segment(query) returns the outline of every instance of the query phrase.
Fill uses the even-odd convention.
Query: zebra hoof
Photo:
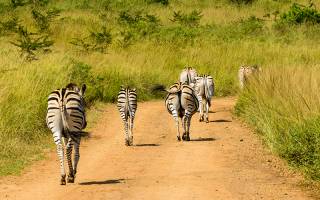
[[[73,175],[68,175],[67,182],[70,183],[74,183],[74,179],[75,179]]]
[[[209,123],[209,121],[210,120],[206,119],[206,123]]]
[[[190,136],[188,134],[186,137],[186,141],[190,141]]]
[[[130,142],[127,140],[125,140],[125,144],[126,146],[130,146]]]
[[[62,176],[60,181],[60,185],[66,185],[66,183],[65,176]]]
[[[184,142],[187,138],[187,135],[184,133],[182,137],[182,139]]]
[[[179,136],[177,136],[177,141],[181,141],[181,137]]]

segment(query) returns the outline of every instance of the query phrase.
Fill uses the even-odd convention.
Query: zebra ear
[[[82,95],[85,93],[86,89],[86,84],[83,84],[82,87],[81,91]]]
[[[132,91],[136,92],[136,88],[133,88]]]

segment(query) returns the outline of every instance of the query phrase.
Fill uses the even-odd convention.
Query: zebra
[[[208,115],[209,109],[211,105],[211,99],[214,94],[214,83],[213,78],[209,75],[201,75],[203,76],[196,77],[196,84],[195,89],[199,102],[200,106],[200,117],[199,121],[201,122],[204,121],[204,109],[205,111],[205,118],[207,123],[209,122]]]
[[[261,71],[261,68],[256,65],[250,66],[242,65],[239,69],[238,74],[240,89],[243,89],[244,87],[244,86],[248,80],[248,79],[251,75]]]
[[[195,78],[197,77],[197,71],[191,67],[187,67],[180,73],[180,77],[179,80],[181,83],[185,83],[189,85],[194,89],[195,84],[196,80]]]
[[[136,89],[124,88],[122,86],[118,94],[117,106],[120,113],[120,115],[124,123],[125,131],[125,145],[129,146],[133,145],[133,129],[135,113],[137,109],[137,96]]]
[[[172,115],[175,121],[176,126],[177,130],[177,140],[179,141],[181,140],[179,128],[179,117],[181,120],[184,131],[182,136],[182,140],[189,141],[190,141],[190,129],[191,119],[194,113],[196,113],[198,109],[199,105],[199,103],[193,88],[185,83],[179,83],[181,82],[173,84],[168,91],[167,89],[168,94],[165,100],[165,104],[168,112]]]
[[[52,132],[54,141],[57,147],[57,152],[60,162],[60,171],[61,177],[60,184],[65,186],[66,182],[66,175],[64,165],[64,148],[63,144],[66,144],[66,154],[69,171],[68,177],[67,179],[68,183],[74,183],[75,177],[80,156],[79,149],[82,130],[87,126],[85,111],[84,93],[87,85],[83,84],[81,90],[77,85],[73,83],[69,83],[65,88],[55,90],[49,95],[48,100],[48,105],[46,118],[46,122],[48,127]],[[73,146],[75,151],[73,161],[75,166],[72,166],[72,158],[71,158]]]

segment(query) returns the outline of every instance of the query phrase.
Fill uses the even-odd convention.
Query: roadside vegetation
[[[200,73],[208,73],[214,77],[216,85],[216,96],[237,95],[238,91],[237,71],[241,64],[259,64],[263,69],[263,77],[276,74],[284,80],[288,76],[300,87],[308,92],[302,95],[311,95],[308,85],[298,84],[301,78],[314,74],[319,66],[320,48],[318,44],[320,37],[318,8],[320,1],[314,0],[312,4],[308,1],[300,0],[294,5],[294,1],[256,0],[214,0],[193,1],[185,0],[124,0],[114,1],[106,0],[80,1],[66,0],[62,1],[40,0],[0,0],[0,158],[0,175],[17,174],[27,164],[42,157],[44,150],[49,149],[53,146],[51,135],[45,124],[46,100],[48,93],[54,89],[64,86],[69,82],[84,83],[88,85],[86,96],[89,106],[93,107],[96,102],[113,102],[121,85],[129,85],[137,87],[140,101],[161,97],[152,95],[149,90],[153,84],[160,83],[168,85],[176,81],[179,73],[186,65],[195,67]],[[263,136],[280,134],[279,129],[270,126],[269,130],[261,128],[272,120],[279,123],[278,118],[263,118],[256,113],[261,106],[253,107],[252,101],[262,106],[259,101],[270,100],[270,105],[275,107],[277,98],[286,98],[279,96],[271,96],[273,89],[268,81],[258,80],[251,84],[240,96],[236,110],[239,115],[256,126]],[[267,139],[268,143],[277,153],[286,158],[294,165],[303,167],[308,174],[312,171],[310,162],[306,165],[290,161],[291,157],[280,148],[287,143]],[[309,113],[306,109],[292,129],[302,129],[294,133],[304,138],[304,132],[301,127],[304,120],[311,119],[309,114],[315,112],[312,118],[317,116],[316,109]],[[279,90],[289,95],[296,95],[291,93],[295,87],[285,83]],[[293,150],[299,152],[299,148],[309,149],[309,142],[300,146],[290,143]],[[301,77],[291,76],[292,73],[300,74]],[[258,98],[256,92],[260,92],[264,95]],[[312,101],[310,106],[316,106],[316,102]],[[312,161],[317,162],[317,157],[313,156]],[[317,81],[315,74],[312,81]],[[296,96],[296,101],[303,101]],[[287,113],[291,110],[283,108]],[[298,107],[300,104],[289,105],[294,106]]]

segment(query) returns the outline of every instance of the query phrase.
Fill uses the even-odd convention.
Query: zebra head
[[[79,88],[77,84],[73,83],[69,83],[66,87],[66,89],[72,90],[78,93],[82,96],[84,96],[84,94],[86,90],[86,84],[83,84],[80,90],[80,88]]]

